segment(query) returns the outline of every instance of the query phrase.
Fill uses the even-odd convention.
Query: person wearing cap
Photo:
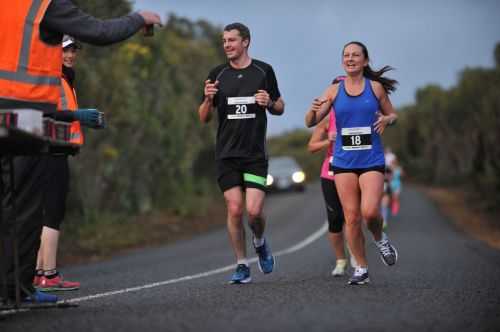
[[[159,15],[153,12],[143,11],[107,20],[98,19],[82,11],[69,0],[17,0],[15,1],[0,1],[0,46],[0,110],[30,109],[42,111],[47,114],[55,114],[60,97],[62,58],[61,42],[64,34],[68,34],[86,43],[103,46],[126,40],[144,27],[162,23]],[[30,302],[56,302],[58,297],[36,291],[32,284],[35,273],[37,254],[40,244],[44,206],[43,200],[47,181],[46,170],[49,165],[47,159],[40,156],[21,156],[9,157],[1,156],[0,165],[2,171],[12,164],[14,169],[13,182],[5,175],[0,182],[0,192],[4,192],[1,210],[3,222],[2,236],[5,243],[5,250],[0,267],[7,275],[7,297],[11,299],[15,298],[14,253],[12,249],[14,238],[18,239],[19,277],[23,300]]]
[[[57,253],[60,234],[60,227],[65,215],[67,195],[69,191],[70,175],[68,159],[68,155],[52,155],[47,157],[49,164],[46,175],[50,178],[44,201],[44,214],[40,248],[38,253],[36,273],[33,284],[37,288],[42,291],[76,290],[80,288],[80,283],[65,280],[57,268]],[[62,42],[63,53],[62,57],[63,61],[61,83],[61,97],[57,110],[61,112],[67,111],[74,112],[78,110],[78,104],[74,87],[75,73],[73,67],[76,63],[78,51],[82,46],[72,37],[65,35]],[[70,139],[71,143],[81,146],[84,140],[79,121],[73,121],[70,128]]]

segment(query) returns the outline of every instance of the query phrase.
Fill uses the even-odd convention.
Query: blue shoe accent
[[[236,270],[233,274],[230,281],[231,284],[244,284],[249,283],[251,282],[250,269],[249,267],[244,264],[238,264],[236,268]]]
[[[271,252],[266,240],[264,240],[264,244],[263,245],[259,247],[255,247],[256,252],[258,256],[258,264],[260,271],[264,273],[265,274],[271,273],[273,271],[275,264],[275,259]]]
[[[28,303],[55,303],[58,301],[58,297],[56,295],[48,294],[42,292],[38,290],[35,290],[35,292],[28,296],[23,299],[23,302]]]

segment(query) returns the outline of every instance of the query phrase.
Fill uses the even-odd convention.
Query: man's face
[[[63,64],[67,67],[72,68],[75,64],[77,56],[77,52],[78,52],[76,48],[72,46],[69,46],[63,49]]]
[[[231,30],[229,31],[224,31],[223,36],[223,45],[226,55],[229,60],[234,60],[239,58],[245,53],[247,48],[249,44],[249,40],[243,40],[240,35],[238,30]]]

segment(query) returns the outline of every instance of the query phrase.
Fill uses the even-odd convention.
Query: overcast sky
[[[398,80],[401,86],[390,98],[396,107],[413,103],[416,89],[431,83],[447,88],[455,84],[460,71],[466,67],[493,67],[493,48],[500,39],[500,0],[424,0],[414,1],[392,0],[360,0],[356,1],[312,0],[307,1],[291,0],[135,0],[135,9],[155,10],[164,16],[171,12],[194,20],[202,18],[221,26],[237,21],[249,26],[252,36],[250,55],[271,64],[275,70],[282,95],[286,103],[285,115],[281,117],[269,116],[269,134],[274,135],[293,128],[302,128],[304,115],[312,99],[321,93],[336,75],[344,73],[341,64],[341,53],[343,45],[352,40],[359,40],[367,46],[370,53],[372,67],[379,68],[389,64],[397,69],[388,75]]]

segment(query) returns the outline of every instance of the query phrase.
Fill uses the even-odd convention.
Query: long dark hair
[[[385,66],[377,71],[373,70],[369,64],[365,67],[364,66],[363,75],[371,80],[380,82],[388,94],[396,90],[396,86],[399,81],[392,79],[382,76],[389,71],[394,70],[394,68],[390,66]],[[351,41],[344,46],[343,51],[344,53],[345,48],[350,45],[354,44],[360,46],[365,57],[370,62],[368,51],[366,47],[363,43],[356,41]]]

